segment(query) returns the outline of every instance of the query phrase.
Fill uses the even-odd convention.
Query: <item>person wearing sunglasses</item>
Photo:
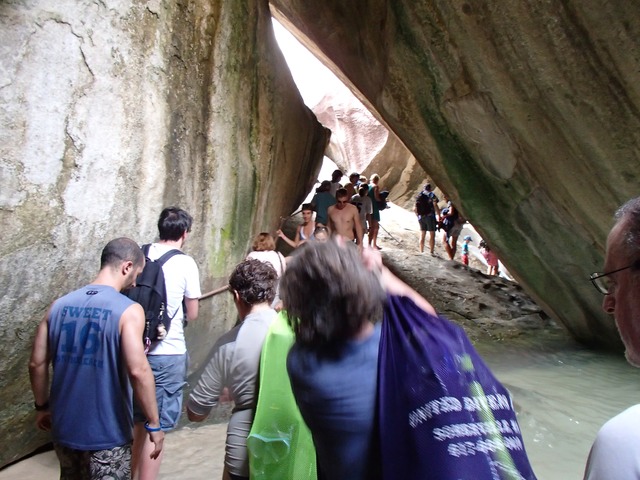
[[[359,213],[357,207],[350,203],[350,198],[347,193],[346,189],[342,188],[336,191],[336,204],[328,208],[329,227],[332,235],[339,235],[350,241],[355,241],[357,245],[362,246],[363,230],[360,222]]]
[[[640,367],[640,196],[629,201],[619,208],[615,215],[616,222],[608,235],[604,267],[604,272],[591,274],[590,281],[603,296],[603,310],[613,316],[625,348],[626,359],[633,366]],[[598,433],[589,455],[584,476],[584,480],[635,480],[640,479],[640,403],[622,412],[605,423]]]

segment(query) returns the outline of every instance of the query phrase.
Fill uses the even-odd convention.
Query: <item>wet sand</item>
[[[222,478],[224,451],[227,423],[221,424],[210,424],[197,427],[186,426],[167,435],[165,442],[165,455],[159,478],[166,480],[172,479],[189,480],[209,480]],[[0,480],[46,480],[59,478],[59,470],[57,458],[53,450],[33,456],[0,471]]]

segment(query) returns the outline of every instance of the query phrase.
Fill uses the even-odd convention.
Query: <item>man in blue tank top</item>
[[[132,400],[132,388],[149,421],[146,426],[155,448],[152,455],[157,457],[163,448],[164,434],[160,428],[153,376],[144,352],[142,337],[145,320],[142,307],[119,292],[133,285],[143,268],[145,260],[142,251],[134,241],[127,238],[119,238],[109,242],[102,251],[100,272],[92,283],[60,298],[53,303],[37,329],[29,367],[32,390],[35,398],[36,424],[41,430],[50,431],[61,468],[61,479],[131,479],[131,448],[133,423]],[[49,362],[53,367],[53,375],[49,383]]]

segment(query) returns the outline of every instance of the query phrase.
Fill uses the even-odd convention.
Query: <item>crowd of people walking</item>
[[[312,203],[302,205],[302,220],[292,240],[279,230],[276,235],[297,250],[287,259],[276,250],[276,238],[266,231],[258,234],[246,259],[236,265],[227,282],[240,321],[214,343],[209,360],[186,402],[188,420],[202,422],[216,406],[225,401],[235,402],[226,440],[225,475],[232,480],[250,479],[247,440],[255,414],[262,346],[279,311],[285,312],[296,341],[286,359],[292,394],[312,437],[317,468],[309,479],[382,479],[375,409],[381,314],[389,295],[407,298],[425,315],[437,322],[437,314],[430,303],[383,266],[377,243],[377,228],[382,200],[378,175],[372,175],[370,184],[357,173],[350,174],[347,186],[340,185],[337,171],[330,181],[322,182]],[[196,261],[182,251],[192,229],[192,216],[178,207],[164,208],[158,220],[159,240],[142,247],[128,237],[108,241],[101,254],[100,269],[93,282],[54,301],[38,326],[29,365],[37,428],[51,432],[63,479],[157,479],[163,457],[165,434],[175,428],[181,416],[188,357],[183,326],[199,317],[200,275]],[[627,230],[640,230],[638,199],[621,209],[609,240],[606,273],[592,274],[591,281],[605,296],[604,309],[615,315],[631,360],[639,338],[634,338],[633,315],[618,306],[636,306],[625,297],[623,282],[637,270],[635,238],[631,251],[621,239]],[[616,470],[615,478],[628,478],[629,464],[635,465],[637,436],[629,435],[624,422],[636,422],[636,409],[611,422],[601,431],[591,453],[585,479],[599,480]],[[449,199],[442,209],[430,183],[416,197],[415,210],[421,230],[419,246],[423,252],[429,231],[429,252],[433,253],[436,228],[444,229],[442,244],[453,260],[464,220]],[[137,284],[149,266],[159,263],[164,292],[161,312],[170,320],[161,337],[149,334],[150,315],[147,307],[120,293],[145,286]],[[613,464],[610,453],[618,448],[606,434],[611,431],[629,438],[620,460]],[[497,258],[483,240],[482,246],[491,274],[497,274]],[[468,265],[470,236],[463,237],[462,260]],[[520,478],[534,479],[533,473],[521,465]],[[415,413],[417,419],[428,418],[426,410]],[[145,351],[144,339],[155,338]],[[452,399],[445,408],[456,409]],[[365,231],[369,248],[363,248]]]

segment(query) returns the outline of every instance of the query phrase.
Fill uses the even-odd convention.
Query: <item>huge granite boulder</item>
[[[362,105],[344,85],[342,89],[333,90],[323,97],[318,104],[312,107],[312,111],[323,125],[331,130],[331,137],[325,155],[349,175],[352,171],[363,172],[388,141],[389,133],[388,129],[375,119],[369,110]]]
[[[26,367],[33,331],[52,299],[88,281],[95,274],[100,248],[112,237],[126,235],[142,242],[154,238],[157,213],[167,204],[178,204],[193,213],[195,224],[187,249],[200,265],[205,290],[222,285],[232,266],[243,257],[254,232],[275,229],[279,216],[296,208],[313,185],[329,135],[302,102],[274,42],[267,1],[241,1],[133,2],[129,0],[54,2],[20,0],[0,3],[0,216],[4,227],[0,252],[0,335],[1,439],[0,466],[26,453],[49,438],[34,432]],[[276,13],[326,62],[411,154],[407,155],[388,139],[376,155],[382,163],[372,164],[392,192],[407,176],[407,163],[414,159],[454,201],[498,253],[513,274],[541,306],[583,343],[618,345],[614,324],[600,311],[600,298],[588,283],[588,273],[601,267],[606,235],[615,206],[637,193],[640,145],[639,80],[640,4],[634,2],[507,0],[498,3],[373,0],[367,2],[271,0]],[[217,296],[203,304],[201,319],[188,332],[194,368],[199,368],[214,340],[235,320],[228,296]],[[405,202],[422,180],[421,170],[403,186]]]
[[[619,341],[612,320],[601,311],[601,297],[588,282],[588,274],[601,268],[606,238],[616,206],[638,194],[640,127],[640,35],[640,3],[617,0],[604,3],[592,0],[548,1],[507,0],[499,2],[433,2],[429,0],[373,0],[368,2],[271,0],[275,14],[352,89],[356,96],[388,126],[497,252],[510,271],[545,310],[566,326],[574,337],[587,344],[619,347]]]
[[[177,204],[189,211],[196,220],[185,250],[199,263],[204,291],[223,285],[234,264],[243,258],[255,232],[276,229],[278,216],[300,204],[319,170],[329,133],[303,104],[273,36],[268,5],[256,0],[243,1],[135,2],[120,0],[77,2],[16,1],[0,3],[0,214],[3,230],[0,248],[0,404],[0,466],[25,455],[50,438],[35,431],[27,365],[35,327],[54,298],[91,280],[98,270],[101,247],[111,238],[125,235],[142,242],[154,240],[158,215],[163,206]],[[236,315],[228,294],[203,301],[200,319],[187,330],[193,369],[198,367],[218,336],[235,322]]]

